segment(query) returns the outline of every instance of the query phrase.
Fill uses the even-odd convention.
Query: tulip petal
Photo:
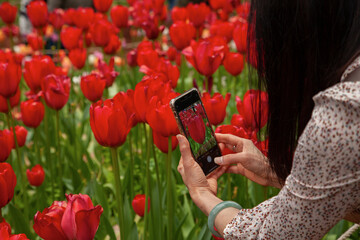
[[[76,234],[76,239],[79,240],[86,240],[93,239],[95,235],[99,225],[100,221],[100,217],[103,211],[103,208],[99,205],[94,208],[86,210],[81,210],[77,212],[75,216],[75,220],[77,227],[78,230]]]

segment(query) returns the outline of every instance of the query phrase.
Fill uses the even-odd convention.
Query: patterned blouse
[[[237,215],[227,226],[224,231],[224,239],[320,239],[340,220],[346,215],[359,211],[360,201],[360,56],[346,69],[342,77],[341,82],[319,93],[313,97],[315,104],[311,118],[298,141],[298,145],[294,157],[291,173],[287,178],[284,186],[278,195],[251,209],[243,209]]]

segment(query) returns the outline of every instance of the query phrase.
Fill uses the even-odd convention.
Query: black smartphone
[[[198,91],[198,90],[194,88],[175,98],[170,101],[170,105],[172,109],[176,119],[180,132],[188,139],[193,157],[202,169],[206,176],[219,167],[214,161],[215,157],[221,156],[221,151],[216,140],[214,133],[207,116]]]

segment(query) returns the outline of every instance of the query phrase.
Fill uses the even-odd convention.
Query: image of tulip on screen
[[[214,147],[216,143],[215,137],[213,136],[210,124],[205,114],[204,110],[200,101],[198,101],[189,107],[183,110],[179,113],[180,119],[184,127],[185,133],[189,141],[191,149],[193,153],[195,159],[204,154]]]

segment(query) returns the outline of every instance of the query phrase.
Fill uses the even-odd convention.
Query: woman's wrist
[[[222,200],[218,198],[215,194],[208,189],[195,189],[189,191],[191,197],[193,201],[206,216],[208,216],[209,215],[211,210],[219,203],[223,201]]]

